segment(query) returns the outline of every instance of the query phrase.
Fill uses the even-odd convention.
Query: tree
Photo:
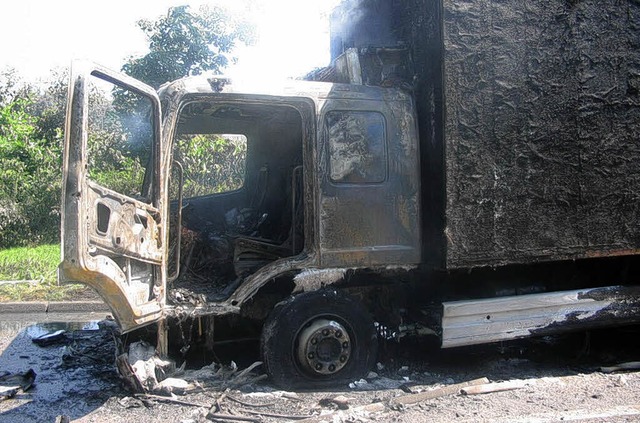
[[[67,69],[52,69],[50,77],[45,81],[37,85],[23,81],[14,69],[6,68],[0,72],[0,106],[4,106],[21,101],[25,108],[25,112],[35,118],[34,126],[36,130],[34,134],[36,138],[54,142],[64,128],[65,114],[65,106],[67,94],[67,86],[69,78]]]
[[[169,8],[167,15],[154,21],[146,20],[138,20],[138,25],[145,33],[149,41],[149,53],[144,56],[136,58],[131,57],[122,67],[123,72],[156,88],[167,82],[191,75],[198,75],[206,71],[220,72],[228,63],[228,56],[238,42],[253,43],[253,29],[246,22],[233,18],[222,8],[203,5],[194,14],[187,5]],[[113,93],[115,110],[122,117],[123,129],[128,133],[133,144],[139,144],[138,140],[141,136],[139,129],[130,123],[141,122],[145,119],[145,107],[140,101],[140,97],[124,89],[116,88]]]
[[[51,75],[47,82],[38,89],[31,87],[28,97],[32,100],[28,109],[29,113],[37,118],[36,124],[37,130],[36,136],[49,141],[53,141],[64,130],[65,114],[65,107],[67,99],[67,88],[69,80],[69,74],[67,69],[55,69],[51,71]]]
[[[139,58],[130,58],[122,68],[123,72],[156,88],[166,82],[190,75],[197,75],[207,71],[220,72],[228,63],[228,56],[238,41],[249,43],[253,42],[252,28],[245,22],[234,19],[222,8],[216,7],[201,6],[196,14],[191,11],[188,5],[170,8],[166,16],[155,21],[141,20],[137,24],[145,33],[149,41],[149,53]]]
[[[64,100],[66,96],[66,76],[54,72],[53,79],[41,87],[22,81],[14,70],[6,69],[0,73],[0,235],[0,248],[55,242],[59,237],[59,220],[61,177],[61,156],[64,115]]]
[[[21,84],[20,78],[16,70],[10,67],[6,67],[0,71],[0,106],[6,105],[12,101],[15,97],[20,88]]]

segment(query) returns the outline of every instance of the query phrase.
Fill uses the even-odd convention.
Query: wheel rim
[[[337,373],[348,363],[351,356],[352,346],[350,337],[345,327],[337,321],[324,318],[320,318],[311,321],[309,325],[302,329],[298,337],[297,350],[298,361],[306,372],[315,375],[331,375]]]

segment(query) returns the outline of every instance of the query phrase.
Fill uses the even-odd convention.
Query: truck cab
[[[313,82],[291,81],[265,87],[238,83],[220,76],[184,78],[163,86],[158,92],[129,77],[92,64],[75,65],[70,85],[64,165],[62,281],[88,283],[102,296],[125,332],[167,317],[177,309],[196,316],[237,314],[267,283],[279,302],[293,292],[312,292],[342,281],[347,269],[416,266],[420,261],[420,194],[417,132],[411,96],[397,89]],[[103,153],[92,147],[92,140],[101,129],[91,98],[96,86],[137,104],[130,116],[118,116],[123,127],[129,125],[122,148],[111,153],[131,156],[132,166],[141,168],[137,185],[120,188],[117,181],[93,170]],[[318,314],[318,333],[337,322]],[[319,366],[314,360],[306,366]]]

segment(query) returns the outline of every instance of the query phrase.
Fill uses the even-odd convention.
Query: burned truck
[[[438,337],[443,348],[485,343],[597,326],[636,323],[640,320],[637,276],[640,240],[640,4],[636,1],[480,1],[373,0],[344,3],[332,20],[333,66],[311,73],[308,80],[261,84],[213,76],[188,77],[167,84],[157,91],[129,77],[94,65],[75,66],[71,77],[65,137],[61,280],[91,285],[107,303],[124,332],[157,322],[159,351],[166,350],[166,320],[185,313],[199,320],[199,335],[216,340],[216,321],[249,319],[258,327],[265,370],[278,385],[314,387],[359,377],[373,365],[379,338],[418,334]],[[105,152],[91,146],[109,118],[91,105],[92,83],[120,93],[145,110],[131,117],[127,140],[137,160],[121,157],[126,151],[111,151],[138,170],[136,184],[124,184],[118,174],[97,172]],[[228,151],[224,163],[215,160],[221,150]]]

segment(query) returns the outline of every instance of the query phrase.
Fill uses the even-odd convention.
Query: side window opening
[[[178,136],[175,142],[174,159],[182,165],[184,173],[183,195],[185,199],[238,190],[243,187],[246,170],[247,150],[247,137],[242,134],[216,134],[204,133],[202,134],[183,134]],[[175,198],[177,187],[172,187],[171,198]]]

